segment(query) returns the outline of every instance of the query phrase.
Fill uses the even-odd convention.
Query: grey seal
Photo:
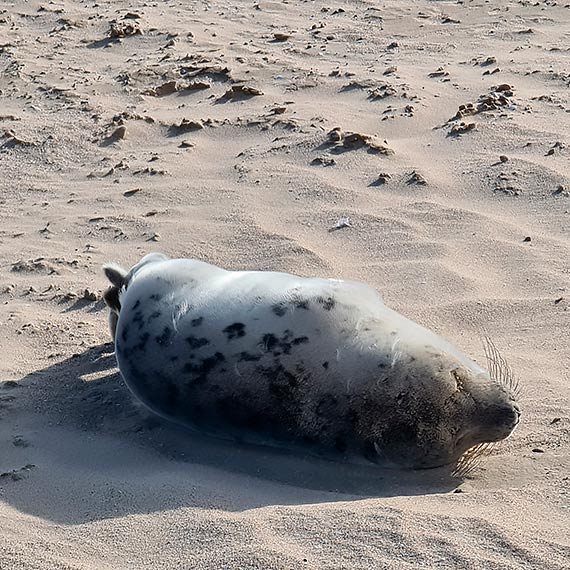
[[[384,465],[417,468],[470,464],[486,445],[511,435],[521,416],[516,400],[517,388],[512,371],[489,341],[488,346],[489,371],[483,368],[442,338],[386,306],[378,292],[365,284],[337,279],[304,278],[285,273],[256,271],[229,271],[198,260],[174,259],[155,253],[146,256],[129,271],[113,263],[103,267],[111,285],[104,297],[112,312],[109,321],[120,373],[135,396],[157,414],[213,435],[258,440],[260,435],[277,444],[295,442],[334,452],[348,458],[362,458]]]

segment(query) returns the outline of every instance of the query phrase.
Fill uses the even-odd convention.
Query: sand
[[[0,6],[0,569],[154,569],[567,568],[570,560],[570,355],[568,351],[570,251],[570,4],[563,2],[385,0],[151,2],[14,0]],[[465,479],[451,479],[439,471],[399,474],[306,458],[295,454],[202,440],[154,418],[131,399],[116,370],[101,294],[106,286],[100,265],[112,259],[127,266],[157,249],[173,256],[195,257],[231,268],[285,270],[305,276],[332,276],[366,281],[382,292],[387,304],[448,338],[476,360],[483,361],[482,331],[488,332],[522,382],[523,420],[518,430]]]

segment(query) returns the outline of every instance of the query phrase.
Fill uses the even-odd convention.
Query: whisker
[[[513,372],[505,358],[501,354],[489,336],[485,335],[483,339],[484,349],[490,377],[502,386],[507,388],[512,392],[515,397],[518,397],[520,392],[520,385],[518,379]]]
[[[458,477],[465,477],[474,471],[481,463],[484,458],[490,454],[494,446],[494,443],[481,443],[470,448],[459,458],[455,467],[452,473],[453,476]]]

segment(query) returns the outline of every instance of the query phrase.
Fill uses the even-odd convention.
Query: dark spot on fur
[[[304,342],[303,337],[299,337],[300,340],[296,342],[292,341],[293,332],[287,328],[280,339],[274,333],[267,333],[262,336],[260,343],[265,352],[271,352],[276,358],[282,354],[290,354],[294,344],[299,344]]]
[[[329,366],[329,362],[327,361],[326,361],[322,363],[323,368],[326,370],[328,370]]]
[[[226,335],[228,341],[245,336],[245,325],[242,323],[234,323],[230,325],[223,329],[223,331]]]
[[[139,337],[139,341],[137,344],[132,346],[132,350],[135,351],[143,351],[145,348],[148,341],[150,337],[150,333],[146,332]]]
[[[262,339],[262,343],[263,343],[267,351],[273,351],[277,346],[279,341],[275,335],[271,333],[268,333],[263,335]]]
[[[317,303],[318,303],[323,306],[323,307],[326,311],[330,311],[331,310],[335,307],[336,303],[334,299],[331,296],[325,297],[320,296],[316,298]]]
[[[246,361],[247,362],[252,362],[257,361],[261,359],[261,355],[254,355],[244,351],[239,354],[239,357],[238,362]]]
[[[154,312],[150,314],[148,318],[147,323],[150,323],[151,321],[160,317],[162,313],[158,311],[154,311]]]
[[[210,344],[209,340],[205,338],[199,338],[194,336],[190,336],[185,339],[192,349],[197,349]]]
[[[173,335],[173,331],[172,329],[168,327],[164,327],[162,334],[155,337],[155,341],[161,346],[164,346],[168,344],[171,340]]]
[[[191,320],[191,325],[192,327],[196,327],[200,326],[203,322],[204,321],[204,317],[199,317]]]
[[[294,345],[304,344],[309,342],[309,338],[306,336],[302,336],[302,337],[293,338],[292,343]]]
[[[140,305],[140,300],[137,300],[134,305],[133,304],[132,310],[137,310]]]
[[[156,301],[160,300],[160,295],[156,294],[153,294],[149,296],[150,301],[151,300]]]
[[[199,364],[192,362],[186,363],[183,368],[183,372],[194,375],[194,384],[201,384],[207,381],[209,373],[221,363],[225,361],[225,357],[221,352],[217,352],[213,355],[202,359]]]
[[[300,309],[309,310],[309,301],[305,299],[301,299],[303,298],[296,296],[292,298],[290,302],[295,308]]]
[[[273,351],[274,356],[279,356],[282,354],[286,354],[286,355],[290,354],[292,349],[292,344],[290,343],[282,342],[278,345],[280,350],[277,350]]]
[[[276,315],[280,317],[284,316],[287,312],[287,310],[286,306],[282,303],[277,303],[279,304],[274,304],[272,307],[272,312]]]
[[[129,331],[129,326],[127,325],[125,325],[122,330],[121,335],[122,340],[125,344],[127,342]]]
[[[142,329],[144,325],[144,321],[143,314],[141,310],[138,310],[134,315],[132,319],[132,322],[137,324],[138,325],[138,329],[141,330]]]
[[[177,355],[173,355],[175,356],[171,356],[170,359],[171,362],[175,362],[179,360],[179,356]]]

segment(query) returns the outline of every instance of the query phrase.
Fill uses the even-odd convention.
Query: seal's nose
[[[499,414],[502,424],[514,427],[519,423],[521,415],[521,411],[518,405],[514,403],[510,403],[507,405],[501,406],[499,410]]]

